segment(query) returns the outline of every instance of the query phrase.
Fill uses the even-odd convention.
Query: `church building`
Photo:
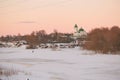
[[[73,38],[75,41],[75,43],[80,44],[81,44],[81,42],[85,41],[85,40],[87,36],[87,32],[81,27],[80,29],[77,25],[76,23],[74,27],[75,32],[73,34]]]

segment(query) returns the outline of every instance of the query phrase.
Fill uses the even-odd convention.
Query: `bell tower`
[[[75,33],[78,33],[79,29],[78,31],[78,27],[77,24],[75,24],[74,29],[75,29]]]

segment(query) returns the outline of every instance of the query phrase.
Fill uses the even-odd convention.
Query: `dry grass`
[[[11,68],[7,68],[0,65],[0,76],[8,76],[17,75],[18,73],[18,71],[16,70]]]

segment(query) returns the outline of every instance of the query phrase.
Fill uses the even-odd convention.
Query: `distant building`
[[[74,32],[72,37],[75,41],[76,44],[81,44],[81,42],[82,42],[86,39],[87,35],[87,33],[82,27],[80,28],[79,29],[76,23],[74,27],[75,31],[76,32]]]

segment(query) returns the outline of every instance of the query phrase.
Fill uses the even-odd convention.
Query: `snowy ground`
[[[78,49],[80,48],[66,49],[62,49],[58,51],[54,51],[50,49],[36,49],[32,54],[32,50],[28,50],[24,48],[0,48],[0,66],[10,69],[12,72],[12,68],[13,69],[19,72],[16,74],[9,76],[0,75],[0,80],[120,80],[120,55],[110,55],[92,54],[93,52],[82,50]]]

